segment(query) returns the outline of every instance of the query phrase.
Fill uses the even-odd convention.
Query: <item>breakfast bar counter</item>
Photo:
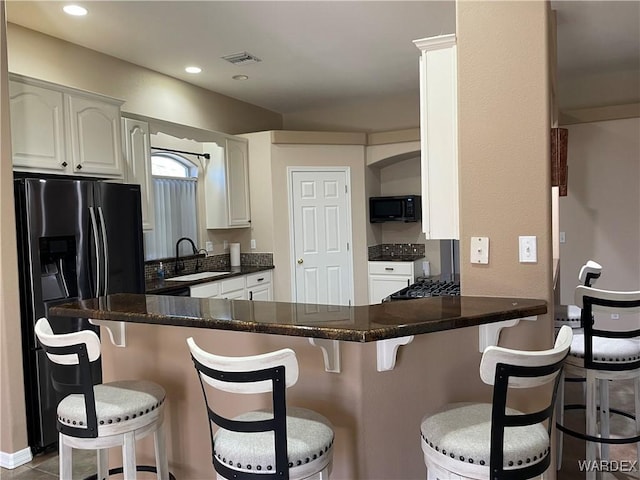
[[[336,436],[332,480],[392,480],[424,478],[425,469],[419,442],[421,417],[450,400],[463,400],[482,391],[490,402],[491,390],[480,382],[478,371],[483,328],[538,316],[546,317],[546,301],[519,298],[467,297],[436,297],[360,306],[340,306],[240,300],[205,299],[155,295],[114,294],[109,296],[59,305],[50,309],[49,318],[55,330],[56,316],[88,318],[112,330],[119,325],[124,326],[120,347],[114,345],[102,329],[102,356],[103,380],[147,379],[163,386],[167,392],[165,427],[170,470],[180,479],[195,480],[214,477],[206,415],[201,389],[185,340],[191,336],[205,350],[222,355],[240,356],[257,354],[292,347],[298,359],[300,372],[298,383],[287,391],[287,404],[319,411],[332,422]],[[270,397],[243,396],[242,400],[219,398],[228,414],[233,416],[248,410],[270,406]],[[137,450],[139,463],[153,463],[153,445],[144,439]],[[545,328],[538,322],[524,322],[524,331]],[[119,459],[114,457],[113,466],[118,465]]]
[[[447,297],[435,297],[360,306],[345,306],[240,300],[206,299],[157,295],[116,294],[94,299],[84,300],[52,307],[50,314],[60,316],[164,325],[226,330],[317,338],[355,342],[369,342],[485,324],[521,318],[546,313],[546,301],[517,298],[474,297],[451,296]]]

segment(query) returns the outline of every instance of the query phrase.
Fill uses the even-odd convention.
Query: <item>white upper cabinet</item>
[[[13,165],[15,170],[57,174],[73,174],[111,178],[122,178],[123,174],[121,147],[120,118],[121,101],[18,75],[12,74],[10,78],[10,112],[12,136]]]
[[[143,229],[150,230],[154,228],[154,190],[151,169],[149,124],[146,122],[128,118],[122,118],[122,128],[124,163],[125,164],[124,173],[125,182],[140,185],[141,191],[141,198]]]
[[[122,176],[120,121],[120,111],[119,104],[110,103],[102,99],[98,99],[79,94],[65,94],[69,123],[69,132],[73,167],[76,172],[81,173],[102,176]]]
[[[63,93],[38,86],[12,80],[9,85],[10,93],[10,106],[11,136],[14,167],[21,167],[37,169],[43,171],[63,173],[68,170],[69,162],[66,160]]]
[[[248,169],[248,141],[244,139],[226,138],[223,151],[217,144],[204,144],[204,152],[211,152],[211,157],[208,161],[205,168],[205,193],[206,229],[242,228],[250,226],[249,180]]]
[[[458,155],[457,150],[457,86],[456,39],[454,34],[415,40],[414,44],[421,50],[420,63],[420,123],[422,194],[422,226],[427,239],[459,239]]]

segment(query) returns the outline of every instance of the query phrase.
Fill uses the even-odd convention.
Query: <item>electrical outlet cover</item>
[[[471,244],[470,259],[472,264],[489,264],[489,237],[471,237]]]

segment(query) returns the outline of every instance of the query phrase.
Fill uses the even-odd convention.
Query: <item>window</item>
[[[186,158],[173,154],[158,153],[151,156],[155,206],[155,229],[145,233],[145,256],[146,260],[175,257],[175,244],[180,237],[189,237],[197,244],[198,235],[197,222],[197,167]],[[192,253],[190,244],[182,243],[180,255],[188,255]]]

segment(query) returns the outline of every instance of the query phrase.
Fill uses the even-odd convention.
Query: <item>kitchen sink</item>
[[[168,278],[167,281],[193,281],[230,274],[232,272],[226,272],[228,271],[222,272],[217,271],[215,272],[211,271],[209,272],[200,272],[181,276]]]

